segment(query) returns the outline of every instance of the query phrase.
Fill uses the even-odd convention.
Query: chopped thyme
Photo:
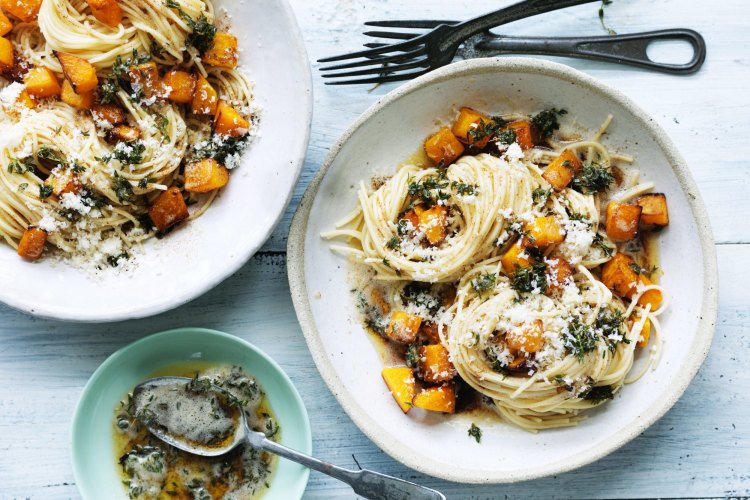
[[[40,184],[39,187],[39,195],[40,199],[45,199],[50,197],[53,193],[53,187],[46,184]]]
[[[597,247],[601,249],[607,257],[611,257],[613,255],[614,249],[604,243],[604,239],[601,234],[597,233],[594,237],[592,245]]]
[[[393,236],[386,244],[386,247],[389,249],[394,250],[399,248],[400,246],[400,240],[397,236]]]
[[[567,114],[567,110],[563,109],[550,108],[542,111],[532,117],[531,122],[532,125],[541,138],[545,139],[551,136],[554,131],[559,129],[560,125],[557,116]]]
[[[492,120],[486,122],[481,117],[476,127],[472,127],[467,133],[467,138],[470,144],[475,144],[487,138],[492,138],[498,132],[500,125],[496,122]]]
[[[580,395],[581,398],[585,400],[589,400],[596,403],[606,400],[613,399],[614,395],[612,386],[608,385],[604,386],[594,386],[589,389]]]
[[[520,293],[530,293],[536,291],[540,293],[544,293],[547,287],[546,268],[544,261],[540,261],[529,266],[519,267],[514,272],[511,277],[511,287]]]
[[[471,281],[471,286],[477,293],[481,297],[484,292],[490,290],[495,286],[497,278],[495,274],[487,273]]]
[[[583,167],[581,171],[576,175],[571,184],[572,188],[584,194],[594,194],[606,190],[615,179],[608,169],[595,163]]]
[[[145,144],[140,140],[129,142],[121,142],[116,145],[110,154],[105,155],[101,160],[105,163],[109,162],[112,158],[117,160],[124,165],[140,164],[143,160],[143,155],[146,150]]]
[[[211,158],[215,159],[218,163],[225,164],[228,157],[242,154],[248,145],[249,135],[237,137],[223,137],[219,138],[215,136],[194,146],[192,154],[192,158],[196,160]]]
[[[27,172],[32,172],[34,169],[34,165],[33,160],[29,157],[25,158],[22,160],[9,156],[9,163],[7,169],[8,173],[23,174]]]
[[[482,433],[482,429],[477,426],[473,423],[472,423],[470,428],[468,430],[468,435],[476,440],[477,443],[481,443]]]
[[[100,84],[98,91],[98,96],[100,104],[108,104],[114,102],[118,91],[117,79],[113,77],[108,77]]]
[[[165,5],[169,8],[177,9],[180,16],[185,22],[191,30],[186,40],[186,47],[194,47],[202,54],[213,46],[215,36],[217,29],[214,25],[209,22],[205,15],[201,14],[197,20],[188,15],[177,1],[173,0],[165,0]]]
[[[110,266],[114,268],[119,266],[121,260],[126,260],[130,257],[129,256],[127,252],[124,252],[120,254],[115,256],[113,255],[107,257],[107,262]]]
[[[553,193],[553,189],[551,188],[546,190],[540,187],[533,190],[532,195],[533,202],[536,204],[542,203],[540,204],[546,203],[546,202]]]
[[[162,136],[162,144],[171,141],[170,136],[167,131],[167,127],[169,126],[169,119],[164,115],[156,111],[154,114],[155,125],[158,131]]]
[[[477,193],[478,186],[464,183],[463,182],[453,181],[451,184],[451,188],[455,191],[460,195],[465,196],[473,195]]]
[[[114,190],[117,197],[120,202],[125,202],[130,201],[134,193],[133,192],[132,184],[126,179],[118,175],[115,171],[112,180],[112,189]]]
[[[405,362],[408,367],[412,368],[416,367],[420,359],[418,351],[417,345],[412,343],[408,345],[405,354]]]
[[[420,182],[409,180],[408,189],[408,194],[415,198],[421,199],[428,207],[439,203],[439,201],[444,201],[450,198],[451,194],[446,190],[449,186],[448,180],[442,175],[435,177],[426,177]]]
[[[575,316],[569,323],[565,330],[563,330],[563,344],[568,352],[576,356],[581,363],[585,355],[595,349],[598,339],[596,332],[588,325],[583,324],[580,317]]]
[[[514,128],[508,128],[507,130],[500,132],[497,136],[497,142],[508,145],[513,144],[516,140],[516,133]]]
[[[28,187],[28,183],[22,183],[18,185],[18,191],[21,192],[25,191]]]

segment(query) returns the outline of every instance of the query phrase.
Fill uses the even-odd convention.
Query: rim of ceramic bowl
[[[248,247],[241,258],[235,260],[228,266],[222,269],[199,286],[185,291],[171,298],[153,305],[144,305],[137,308],[112,313],[112,311],[102,311],[84,316],[79,314],[72,315],[64,308],[44,305],[40,306],[30,303],[23,298],[5,294],[1,302],[14,309],[36,317],[83,323],[123,321],[148,317],[177,308],[201,296],[216,287],[243,267],[267,241],[286,212],[301,174],[308,149],[312,123],[313,103],[313,91],[311,70],[308,56],[300,28],[293,10],[288,0],[276,0],[276,6],[288,19],[292,29],[286,34],[304,63],[299,69],[305,92],[305,106],[301,111],[307,124],[304,130],[304,137],[298,150],[293,152],[292,166],[295,170],[283,203],[275,217],[255,244]]]
[[[331,148],[325,161],[305,192],[293,219],[288,240],[288,277],[294,305],[304,336],[320,374],[345,411],[360,429],[377,445],[396,460],[416,470],[432,476],[463,483],[508,483],[533,479],[569,471],[596,461],[634,439],[667,412],[684,392],[707,356],[713,336],[717,312],[718,286],[716,255],[708,214],[697,187],[683,158],[665,132],[647,113],[619,91],[590,76],[568,66],[548,61],[521,57],[508,57],[466,60],[443,67],[420,77],[388,93],[369,108],[347,129]],[[687,199],[695,221],[704,259],[704,291],[698,330],[693,346],[680,374],[660,402],[651,406],[625,431],[612,436],[597,446],[560,461],[521,472],[498,472],[476,471],[455,466],[450,467],[414,452],[395,439],[355,401],[339,378],[317,332],[307,292],[304,264],[305,240],[310,213],[321,182],[343,146],[360,127],[385,107],[416,91],[454,78],[494,72],[508,72],[545,75],[579,85],[620,105],[637,117],[667,157],[682,190],[689,195]]]
[[[303,424],[301,431],[304,435],[305,449],[297,450],[308,454],[312,454],[312,431],[306,407],[296,387],[281,366],[262,350],[253,344],[239,337],[227,333],[212,329],[189,327],[183,327],[150,334],[119,349],[110,355],[92,374],[85,385],[76,405],[69,431],[70,455],[75,481],[81,495],[85,497],[81,487],[85,482],[86,473],[82,468],[81,460],[77,457],[83,452],[77,450],[76,440],[78,422],[82,417],[84,401],[94,396],[93,387],[97,381],[110,367],[129,355],[128,352],[142,345],[158,341],[161,337],[180,336],[186,333],[204,335],[209,343],[212,337],[219,337],[226,341],[233,342],[240,348],[248,349],[268,363],[278,378],[289,388],[293,398],[292,404],[297,407]],[[310,469],[305,467],[301,469],[299,498],[303,497],[304,491],[309,480]]]

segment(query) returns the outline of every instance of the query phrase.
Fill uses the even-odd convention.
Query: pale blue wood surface
[[[295,382],[307,406],[314,430],[314,450],[319,457],[346,466],[355,466],[353,455],[361,465],[440,488],[451,498],[582,498],[713,497],[750,495],[750,377],[746,368],[750,360],[750,307],[746,285],[750,280],[750,204],[747,194],[750,183],[747,155],[750,108],[750,19],[744,3],[737,0],[723,2],[618,0],[607,10],[607,22],[620,32],[681,26],[696,28],[708,38],[709,56],[701,74],[680,78],[581,61],[564,61],[620,89],[644,107],[666,128],[690,164],[711,216],[718,247],[720,275],[720,308],[715,340],[709,358],[684,396],[665,417],[633,442],[599,462],[559,477],[506,486],[482,487],[451,484],[425,477],[394,462],[361,434],[341,409],[318,375],[296,322],[286,279],[284,251],[289,220],[298,197],[322,161],[330,145],[355,117],[393,86],[385,86],[370,92],[363,88],[325,88],[315,73],[315,116],[307,163],[292,206],[262,253],[219,287],[184,307],[149,319],[108,325],[81,325],[34,319],[0,305],[0,498],[78,498],[69,461],[69,426],[75,403],[88,377],[107,356],[124,345],[149,333],[181,326],[200,326],[227,331],[255,343],[278,361]],[[509,3],[478,0],[472,2],[371,0],[295,0],[294,4],[312,59],[355,48],[362,20],[388,18],[463,18]],[[597,3],[550,16],[546,23],[527,21],[505,31],[513,33],[564,35],[602,33],[596,15]],[[305,498],[354,498],[348,487],[313,472]]]

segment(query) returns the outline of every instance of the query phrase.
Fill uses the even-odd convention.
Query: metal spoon
[[[245,442],[256,449],[268,451],[340,480],[350,485],[356,494],[372,500],[447,500],[443,493],[401,479],[365,469],[356,471],[342,468],[288,448],[266,438],[265,433],[253,431],[248,425],[243,411],[239,411],[239,421],[231,438],[221,447],[209,446],[185,440],[168,433],[165,427],[160,425],[158,421],[152,418],[142,422],[153,435],[170,445],[187,452],[203,456],[218,456],[230,451],[240,444]],[[149,388],[161,386],[186,386],[192,379],[184,377],[159,377],[144,381],[134,389],[133,398],[137,410],[138,393]],[[228,395],[227,391],[212,384],[209,390],[217,394]]]

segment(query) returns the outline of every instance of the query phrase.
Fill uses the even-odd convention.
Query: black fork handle
[[[453,26],[451,32],[440,44],[440,50],[447,50],[452,47],[457,47],[458,43],[472,36],[501,25],[552,11],[583,4],[595,2],[600,0],[525,0],[501,9]]]
[[[546,37],[515,37],[490,35],[475,45],[476,56],[484,57],[493,55],[514,53],[565,56],[613,62],[651,69],[673,74],[690,74],[699,70],[705,60],[706,54],[705,40],[698,32],[688,29],[667,29],[663,30],[609,36],[544,38]],[[677,40],[689,42],[693,49],[693,55],[689,63],[677,64],[652,61],[647,54],[647,48],[654,41]]]

